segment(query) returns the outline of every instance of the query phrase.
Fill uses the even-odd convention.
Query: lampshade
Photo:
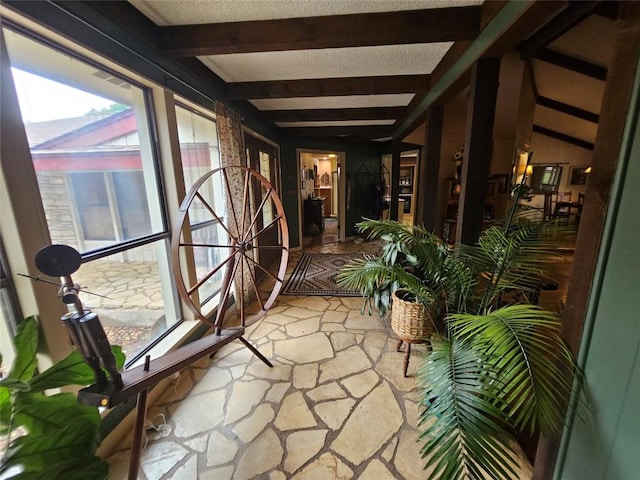
[[[533,167],[532,165],[528,165],[526,168],[526,174],[527,176],[531,176],[533,173]]]
[[[590,166],[588,167],[584,170],[585,175],[586,174],[587,174],[591,173],[592,169],[592,167]]]

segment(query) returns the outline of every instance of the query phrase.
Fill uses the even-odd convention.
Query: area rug
[[[302,257],[292,273],[290,278],[281,293],[285,295],[335,296],[351,296],[356,297],[361,295],[358,290],[347,289],[340,287],[336,284],[336,276],[339,272],[341,268],[355,258],[362,258],[363,254],[309,254],[305,253]]]

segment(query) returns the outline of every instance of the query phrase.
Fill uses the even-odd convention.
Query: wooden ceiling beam
[[[392,135],[393,125],[375,125],[373,126],[341,126],[319,127],[282,127],[281,129],[284,134],[295,137],[337,137],[347,141],[350,137],[359,137],[370,140],[377,138],[389,137]]]
[[[194,56],[273,51],[301,50],[403,44],[459,41],[475,39],[480,30],[481,6],[467,6],[431,9],[293,18],[160,27],[161,46],[166,53],[173,56]]]
[[[595,146],[593,143],[550,129],[534,124],[533,127],[533,132],[535,132],[564,142],[570,144],[589,150],[593,151]]]
[[[607,76],[607,68],[567,55],[545,48],[544,48],[537,51],[533,56],[535,59],[561,67],[590,77],[598,80],[605,81]]]
[[[361,120],[384,120],[395,119],[405,114],[407,107],[375,107],[371,108],[324,109],[292,110],[269,110],[261,112],[261,116],[266,120],[273,122],[289,122],[312,121],[338,121]]]
[[[542,96],[538,96],[536,99],[536,104],[571,116],[597,124],[599,123],[599,115],[595,113],[546,97]]]
[[[227,92],[230,98],[235,100],[244,99],[311,97],[361,95],[392,94],[412,93],[429,88],[429,75],[399,75],[396,76],[353,77],[316,79],[246,82],[236,82],[227,84]]]

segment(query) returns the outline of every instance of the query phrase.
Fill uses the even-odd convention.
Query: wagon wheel
[[[180,297],[197,318],[221,328],[229,298],[235,289],[236,307],[241,325],[248,326],[262,318],[275,301],[282,287],[289,254],[289,237],[283,206],[273,187],[265,177],[250,168],[237,166],[214,169],[198,179],[183,200],[173,232],[171,246],[174,273]],[[215,305],[220,305],[214,320],[211,311]]]

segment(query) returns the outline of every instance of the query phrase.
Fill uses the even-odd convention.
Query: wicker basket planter
[[[407,290],[398,289],[392,294],[393,302],[391,312],[391,327],[398,337],[404,340],[412,341],[416,342],[428,340],[433,330],[432,309],[419,302],[408,300],[411,295]]]

